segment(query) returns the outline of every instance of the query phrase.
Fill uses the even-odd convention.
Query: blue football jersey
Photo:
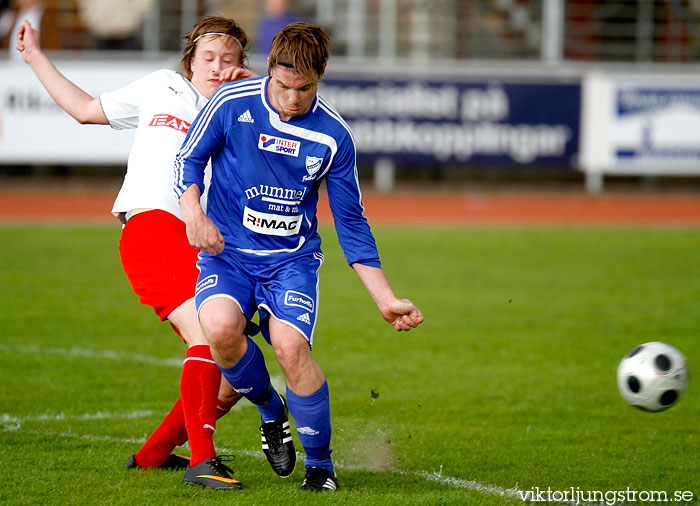
[[[363,213],[356,163],[355,144],[348,126],[337,112],[318,95],[307,114],[283,122],[269,102],[266,91],[269,78],[263,77],[222,85],[191,125],[184,143],[175,160],[175,191],[178,197],[193,183],[204,189],[204,170],[210,157],[212,164],[212,178],[208,196],[207,214],[219,228],[226,243],[225,252],[261,262],[276,262],[320,249],[321,239],[317,231],[317,209],[319,186],[325,180],[338,238],[349,265],[356,262],[377,267],[381,266],[376,244]]]

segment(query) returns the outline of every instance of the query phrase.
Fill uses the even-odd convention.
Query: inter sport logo
[[[290,156],[299,157],[300,142],[282,138],[271,136],[264,134],[260,134],[258,148],[267,151]]]

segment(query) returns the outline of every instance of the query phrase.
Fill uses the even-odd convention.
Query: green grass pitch
[[[231,464],[245,489],[220,493],[182,484],[180,472],[124,470],[123,465],[177,399],[179,364],[186,350],[175,334],[146,307],[139,305],[122,271],[117,254],[118,226],[2,225],[0,235],[0,503],[10,505],[334,504],[339,505],[473,504],[478,505],[524,504],[519,493],[538,490],[612,493],[622,491],[637,492],[637,505],[653,491],[666,493],[670,502],[684,492],[685,504],[697,504],[700,493],[700,391],[692,375],[700,369],[700,231],[696,229],[530,228],[374,228],[386,270],[397,295],[413,299],[425,314],[425,324],[410,333],[398,333],[385,324],[354,273],[345,264],[332,228],[323,228],[325,263],[321,271],[321,300],[313,354],[328,376],[332,397],[333,447],[341,489],[335,494],[311,496],[296,492],[304,474],[300,464],[291,479],[281,480],[270,470],[259,447],[257,410],[244,400],[220,422],[215,439],[219,452],[237,455]],[[616,392],[615,371],[620,358],[635,345],[652,340],[667,341],[685,352],[692,374],[687,394],[673,409],[657,414],[644,413],[626,405]],[[260,339],[273,379],[280,385],[282,376],[268,346]]]

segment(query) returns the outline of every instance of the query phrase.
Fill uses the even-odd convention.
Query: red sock
[[[135,459],[139,466],[145,468],[157,468],[167,459],[175,447],[183,444],[187,439],[187,433],[185,429],[185,419],[181,399],[179,399],[165,418],[136,454]]]
[[[186,430],[191,452],[190,466],[193,467],[204,460],[215,457],[216,453],[213,442],[213,436],[216,426],[217,400],[221,376],[220,370],[212,358],[208,345],[195,345],[188,349],[182,371],[180,389]]]
[[[216,418],[217,420],[224,416],[231,410],[233,406],[237,404],[240,399],[242,398],[242,394],[236,394],[232,399],[228,401],[224,401],[220,399],[217,399],[216,410],[217,408]]]

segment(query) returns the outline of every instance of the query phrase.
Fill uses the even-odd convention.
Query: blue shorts
[[[267,264],[252,262],[246,262],[225,253],[214,256],[202,254],[197,264],[200,271],[195,294],[196,311],[208,300],[219,297],[230,298],[236,302],[249,323],[246,333],[255,335],[257,326],[251,322],[256,310],[259,314],[259,326],[266,340],[270,342],[268,322],[270,315],[298,330],[312,346],[314,330],[318,311],[319,269],[323,262],[323,254],[318,251],[277,264]]]

